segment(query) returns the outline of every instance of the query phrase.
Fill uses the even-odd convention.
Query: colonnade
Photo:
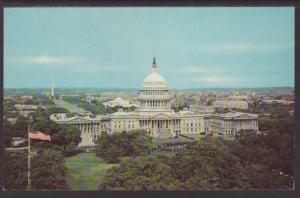
[[[99,132],[100,134],[100,122],[89,122],[87,123],[75,123],[75,126],[80,129],[83,133],[95,133]]]
[[[141,100],[140,102],[142,107],[145,108],[169,108],[169,104],[170,104],[169,100]]]
[[[149,129],[154,131],[155,132],[164,132],[167,130],[168,130],[176,134],[178,134],[180,131],[180,119],[156,119],[148,120],[144,119],[146,120],[140,120],[140,122],[139,123],[141,128],[145,129]]]
[[[258,127],[257,120],[250,119],[252,120],[246,119],[237,119],[235,120],[212,120],[211,125],[211,129],[216,133],[220,133],[225,135],[228,134],[234,135],[237,132],[242,129],[252,129],[258,131]]]
[[[83,135],[85,133],[90,134],[101,134],[101,132],[107,129],[106,124],[107,123],[97,122],[71,122],[66,124],[71,125],[73,125],[80,130]]]
[[[158,96],[156,95],[163,96],[169,96],[169,94],[168,90],[158,90],[160,91],[156,90],[144,90],[140,92],[141,95],[146,96]]]
[[[233,123],[233,127],[235,130],[246,129],[251,129],[258,130],[258,127],[257,120],[234,120]]]

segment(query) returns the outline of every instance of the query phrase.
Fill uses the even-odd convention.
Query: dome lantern
[[[159,73],[158,71],[155,57],[153,57],[152,70],[152,72],[145,77],[143,84],[143,88],[161,88],[165,89],[167,88],[165,80]]]
[[[153,72],[157,72],[157,66],[155,57],[153,57],[152,70]]]

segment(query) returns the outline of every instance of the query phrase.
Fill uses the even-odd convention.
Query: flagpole
[[[29,135],[30,126],[28,123],[28,176],[27,174],[28,178],[28,190],[31,190],[31,166],[30,155],[31,147],[30,149],[31,145]]]

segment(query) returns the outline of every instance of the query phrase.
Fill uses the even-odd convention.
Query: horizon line
[[[255,88],[295,88],[295,86],[252,86],[254,87],[248,86],[250,87],[207,87],[189,88],[167,88],[170,90],[177,90],[196,89],[237,89],[237,88],[241,89],[245,89],[250,88],[250,89]],[[88,87],[55,87],[55,89],[130,89],[139,90],[140,88],[122,87],[90,87],[86,86]],[[51,89],[51,87],[5,87],[2,89],[6,90],[4,89]]]

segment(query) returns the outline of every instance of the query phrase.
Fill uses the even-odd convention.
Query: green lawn
[[[59,100],[55,99],[53,100],[56,106],[59,107],[65,108],[69,110],[72,114],[72,112],[75,113],[85,112],[87,111],[81,108],[75,104],[73,104],[63,100]]]
[[[96,156],[95,153],[82,153],[75,156],[70,157],[66,158],[66,164],[69,173],[67,179],[69,185],[72,191],[73,190],[98,190],[99,182],[104,173],[110,168],[116,164],[110,164],[106,163],[103,159]]]

